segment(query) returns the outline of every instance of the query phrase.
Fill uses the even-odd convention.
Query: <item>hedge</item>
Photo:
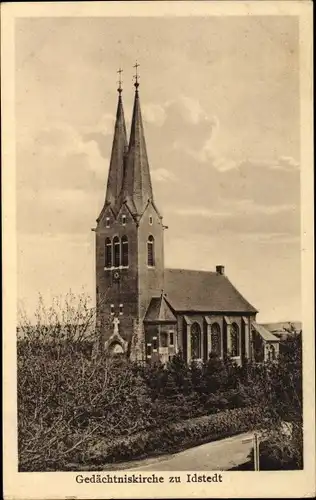
[[[102,441],[86,456],[86,460],[92,465],[97,466],[107,463],[115,463],[128,460],[138,459],[161,454],[176,452],[197,445],[221,439],[245,432],[253,430],[258,422],[257,413],[255,408],[244,408],[224,411],[219,413],[195,418],[183,421],[173,424],[169,424],[162,428],[149,430],[121,438],[116,439],[111,442]]]

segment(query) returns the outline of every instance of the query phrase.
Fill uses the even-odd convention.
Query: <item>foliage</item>
[[[257,424],[257,413],[255,409],[251,408],[229,410],[213,415],[199,417],[192,419],[169,424],[158,428],[149,429],[146,432],[136,433],[125,438],[120,437],[109,443],[102,441],[92,450],[88,460],[91,465],[101,466],[106,462],[116,462],[138,458],[159,453],[167,453],[179,451],[188,447],[224,438],[238,433],[247,431]]]
[[[33,324],[21,310],[17,352],[18,374],[18,429],[19,469],[24,471],[41,470],[65,470],[69,464],[100,463],[178,449],[260,427],[269,437],[277,463],[295,463],[298,468],[302,465],[302,391],[301,368],[301,337],[293,335],[284,345],[278,363],[257,364],[247,363],[241,368],[229,359],[222,360],[213,355],[201,365],[194,362],[188,366],[179,352],[168,364],[139,364],[124,357],[108,357],[96,354],[93,347],[99,336],[95,328],[95,311],[89,298],[84,295],[76,296],[70,293],[63,300],[55,299],[50,307],[46,307],[41,297]]]
[[[83,348],[91,335],[88,331],[92,314],[85,299],[81,297],[76,303],[72,294],[66,299],[66,306],[61,312],[58,304],[48,310],[47,314],[40,316],[36,328],[31,328],[29,323],[23,323],[22,339],[18,344],[18,431],[19,461],[21,470],[41,470],[58,463],[59,468],[74,453],[83,453],[88,442],[102,436],[115,436],[139,431],[151,423],[150,406],[146,387],[143,383],[139,374],[135,373],[126,359],[122,359],[91,356],[91,350]],[[60,313],[64,315],[60,321]]]

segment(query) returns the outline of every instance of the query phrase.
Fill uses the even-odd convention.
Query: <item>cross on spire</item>
[[[139,86],[138,78],[139,80],[138,67],[140,66],[137,62],[137,60],[134,66],[135,70],[135,74],[134,77],[135,81],[134,85],[136,89],[136,92],[137,90]]]
[[[117,72],[119,75],[119,79],[118,83],[119,85],[117,91],[118,89],[119,94],[121,94],[122,90],[122,82],[121,75],[123,71],[120,67],[119,70]]]

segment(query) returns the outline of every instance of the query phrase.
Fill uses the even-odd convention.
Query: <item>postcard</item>
[[[6,499],[187,498],[296,498],[315,496],[315,404],[313,242],[312,3],[303,1],[92,2],[6,3],[2,6],[2,144],[4,367],[4,490]]]

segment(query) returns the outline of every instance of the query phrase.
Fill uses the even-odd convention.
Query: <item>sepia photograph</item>
[[[93,484],[159,483],[183,483],[193,491],[201,483],[203,496],[213,496],[209,489],[239,477],[238,472],[281,473],[307,470],[306,428],[303,349],[314,350],[312,325],[306,321],[302,250],[307,248],[302,169],[307,168],[302,141],[302,33],[301,16],[286,13],[220,15],[208,5],[208,14],[181,15],[135,14],[122,2],[117,2],[118,15],[74,13],[58,10],[18,16],[14,18],[12,36],[14,41],[12,105],[15,131],[11,141],[14,157],[14,235],[16,318],[9,337],[14,346],[15,385],[10,389],[16,396],[16,468],[22,482],[39,476],[35,473],[72,472],[72,484],[88,486],[93,499]],[[133,498],[132,492],[116,490],[117,497]]]

